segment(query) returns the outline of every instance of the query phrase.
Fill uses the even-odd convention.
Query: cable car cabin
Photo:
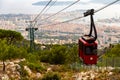
[[[88,36],[85,36],[79,39],[79,56],[81,60],[82,58],[83,63],[87,65],[90,65],[98,63],[97,62],[97,44],[94,40],[93,42],[94,39],[93,38]]]

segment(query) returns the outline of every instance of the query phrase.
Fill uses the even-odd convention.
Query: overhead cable
[[[76,20],[86,17],[87,16],[83,16],[79,17],[72,19],[61,22],[59,22],[54,24],[46,25],[49,26],[58,25],[64,23],[70,22]],[[105,6],[99,9],[94,11],[94,13],[96,13],[112,5],[119,1],[120,1],[120,0],[115,0],[117,1],[112,2]]]
[[[41,19],[43,20],[41,21],[46,20],[56,15],[70,7],[80,1],[81,0],[78,0],[73,3],[64,8],[56,13],[44,19]]]
[[[94,13],[98,12],[114,4],[119,1],[120,1],[120,0],[115,0],[117,1],[114,1],[103,7],[95,11]]]
[[[53,0],[50,0],[46,5],[41,11],[34,19],[33,22],[37,20],[37,19],[47,7],[52,1]]]
[[[52,2],[51,2],[50,6],[45,10],[43,14],[45,14],[54,4],[58,1],[56,0]]]

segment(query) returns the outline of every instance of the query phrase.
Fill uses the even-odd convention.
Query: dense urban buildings
[[[60,24],[58,25],[49,25],[55,23],[56,23],[69,19],[71,19],[74,15],[79,16],[81,15],[79,11],[73,11],[75,12],[70,12],[62,13],[57,16],[53,19],[54,18],[43,21],[41,20],[43,19],[49,15],[51,14],[44,14],[39,20],[36,26],[34,26],[38,28],[37,32],[36,30],[35,33],[35,42],[41,44],[62,44],[77,43],[79,38],[83,35],[86,34],[88,34],[90,26],[90,22],[87,20],[83,19],[72,22]],[[115,18],[107,19],[95,20],[95,24],[97,29],[98,35],[98,39],[97,41],[99,45],[99,48],[103,48],[109,46],[111,44],[119,43],[120,41],[120,17]],[[27,31],[25,30],[28,26],[29,28],[29,23],[27,23],[27,21],[32,20],[36,15],[18,14],[1,14],[0,17],[0,29],[8,29],[17,31],[21,33],[24,37],[25,38],[29,40],[29,35]]]

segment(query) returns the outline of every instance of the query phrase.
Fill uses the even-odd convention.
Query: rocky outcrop
[[[73,71],[73,73],[68,71],[69,72],[66,72],[62,69],[60,65],[50,65],[45,63],[45,64],[42,65],[46,65],[47,70],[46,68],[45,72],[42,72],[40,73],[36,71],[32,71],[28,66],[24,65],[20,66],[19,64],[21,61],[25,61],[25,59],[19,59],[21,60],[6,61],[5,63],[6,67],[6,71],[4,72],[2,72],[2,68],[3,66],[1,61],[0,64],[0,80],[21,80],[21,77],[26,77],[25,79],[27,78],[31,80],[37,80],[41,79],[44,75],[50,72],[59,72],[63,79],[64,78],[66,80],[119,80],[120,78],[120,76],[117,75],[120,75],[120,69],[119,72],[117,71],[119,74],[115,75],[116,73],[112,71],[116,69],[112,67],[98,67],[94,66],[90,67],[83,66],[80,72],[79,73],[77,72],[74,73]],[[24,70],[26,74],[27,73],[28,74],[24,76],[21,75],[23,73],[23,74],[24,75]]]
[[[112,70],[114,70],[114,68],[112,67],[101,67],[97,68],[96,69],[94,68],[93,70],[93,68],[89,70],[85,71],[82,71],[76,75],[75,75],[72,77],[76,79],[74,80],[103,80],[107,79],[112,80],[108,78],[111,76],[113,76],[113,74]]]
[[[20,80],[21,78],[21,73],[20,75],[21,67],[19,64],[21,61],[25,61],[25,59],[17,59],[19,60],[7,61],[5,62],[6,68],[5,72],[2,71],[2,66],[3,68],[2,62],[0,62],[0,80],[12,80],[10,79],[16,80]],[[34,79],[38,79],[41,78],[41,73],[35,72],[37,73],[33,73],[31,69],[30,71],[30,68],[28,66],[24,65],[24,69],[27,73],[29,77],[30,78]]]

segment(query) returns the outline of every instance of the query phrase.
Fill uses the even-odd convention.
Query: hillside
[[[119,79],[120,77],[120,58],[119,51],[120,53],[119,47],[120,49],[120,44],[115,45],[111,45],[110,47],[99,50],[98,49],[98,54],[101,54],[99,53],[106,54],[98,58],[98,61],[96,65],[86,65],[79,59],[78,54],[78,44],[66,44],[62,45],[56,44],[57,45],[49,44],[51,45],[41,44],[34,44],[36,48],[32,48],[32,53],[30,50],[29,41],[28,41],[24,39],[23,38],[20,33],[14,31],[6,30],[1,30],[0,37],[0,79],[3,80],[27,80],[51,80],[87,80],[85,79],[90,80],[88,79],[95,80],[99,80],[97,79],[103,80],[107,79],[112,80],[113,78],[115,79]],[[13,38],[14,35],[14,40]]]

